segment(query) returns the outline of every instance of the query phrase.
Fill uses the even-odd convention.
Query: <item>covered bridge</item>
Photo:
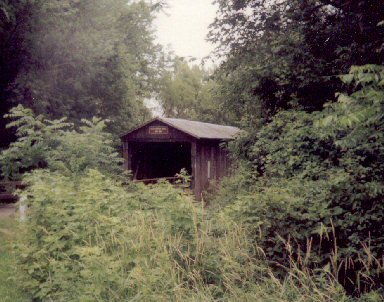
[[[157,117],[125,134],[121,137],[123,144],[123,151],[125,168],[131,171],[134,179],[146,181],[161,178],[172,178],[184,167],[192,177],[192,181],[191,186],[196,198],[200,200],[202,195],[202,191],[207,188],[210,180],[217,180],[224,176],[228,173],[229,164],[227,152],[221,145],[223,143],[233,139],[240,131],[240,129],[233,127],[180,119]]]

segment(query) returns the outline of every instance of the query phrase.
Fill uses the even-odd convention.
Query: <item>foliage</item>
[[[150,301],[240,301],[260,299],[264,301],[297,301],[301,299],[308,301],[348,301],[342,289],[325,271],[320,277],[310,271],[291,270],[291,275],[283,283],[275,277],[265,264],[263,253],[249,241],[243,227],[219,215],[213,220],[207,219],[204,210],[194,205],[189,198],[165,182],[149,188],[142,185],[129,184],[128,191],[117,182],[95,170],[90,170],[84,175],[68,177],[56,172],[36,170],[25,179],[30,186],[22,194],[30,206],[29,217],[22,229],[18,250],[20,268],[24,275],[22,283],[37,300],[72,301],[118,301],[127,300]]]
[[[18,0],[14,1],[0,1],[0,40],[5,42],[0,44],[0,129],[6,125],[1,116],[14,106],[20,104],[32,109],[36,114],[43,114],[52,119],[67,116],[69,121],[77,123],[83,118],[91,119],[94,115],[110,120],[109,130],[117,135],[148,117],[149,113],[143,105],[143,99],[150,96],[154,91],[161,68],[161,48],[155,44],[152,28],[152,22],[156,13],[162,6],[163,1],[81,0],[46,1],[40,0]],[[7,140],[1,143],[6,146]]]
[[[11,110],[8,117],[13,120],[7,127],[16,127],[17,141],[13,142],[8,149],[4,150],[0,155],[0,162],[3,175],[7,178],[17,179],[21,177],[20,173],[36,168],[48,168],[53,171],[62,171],[62,173],[81,173],[88,169],[97,167],[105,172],[114,173],[118,172],[120,169],[121,160],[119,155],[112,146],[112,135],[104,131],[106,126],[105,122],[97,118],[90,120],[82,120],[82,126],[75,130],[73,124],[66,122],[65,118],[58,120],[49,120],[40,115],[35,117],[31,109],[27,109],[19,105]]]
[[[159,95],[160,102],[165,116],[179,118],[184,118],[208,122],[217,122],[224,121],[229,118],[222,114],[219,107],[219,102],[216,95],[217,83],[211,79],[211,72],[196,65],[190,67],[187,62],[179,58],[175,58],[172,68],[163,72],[160,82]]]
[[[178,293],[176,284],[195,272],[193,268],[199,267],[198,254],[194,255],[193,249],[197,248],[199,237],[196,233],[201,213],[191,204],[189,199],[185,199],[168,184],[162,184],[151,190],[144,187],[131,187],[131,191],[127,192],[118,184],[94,170],[90,170],[87,174],[76,179],[45,171],[36,171],[26,179],[31,185],[23,195],[30,196],[28,201],[31,206],[30,218],[26,227],[27,232],[20,247],[22,266],[31,279],[26,284],[37,298],[70,301],[87,300],[121,301],[121,299],[158,300],[166,300]],[[185,281],[193,282],[192,276]],[[191,267],[186,266],[189,262]]]
[[[191,181],[191,177],[188,173],[188,171],[184,168],[182,168],[179,173],[176,173],[175,177],[176,177],[179,179],[175,182],[178,183],[189,185],[189,184]]]
[[[220,45],[216,54],[226,56],[213,80],[209,72],[176,59],[173,68],[160,74],[164,67],[160,48],[154,44],[151,26],[155,12],[164,5],[164,1],[78,0],[24,0],[0,1],[0,112],[7,112],[13,103],[23,104],[11,110],[9,129],[15,129],[17,140],[1,153],[0,162],[4,177],[17,179],[25,172],[24,182],[29,186],[19,196],[29,207],[27,220],[21,225],[16,251],[19,271],[14,275],[35,301],[359,301],[382,301],[384,292],[383,174],[384,168],[384,68],[378,65],[354,67],[346,74],[352,64],[382,64],[384,28],[376,25],[384,19],[380,1],[343,1],[315,0],[301,1],[217,0],[219,10],[209,38]],[[236,156],[244,162],[222,185],[211,208],[203,208],[184,193],[165,182],[149,187],[116,178],[121,160],[112,145],[112,135],[105,133],[106,121],[94,117],[110,118],[109,129],[115,135],[143,119],[148,113],[141,102],[157,90],[167,115],[216,122],[230,119],[248,127],[248,133],[231,146]],[[0,275],[9,276],[9,266],[6,262],[0,269]],[[10,258],[8,247],[1,255],[7,262]],[[181,171],[182,181],[188,182],[190,177]],[[334,95],[344,87],[347,93]],[[342,73],[343,84],[337,80]],[[64,115],[69,119],[56,119]]]
[[[288,243],[292,244],[295,255],[305,254],[312,250],[309,263],[316,267],[332,267],[333,272],[349,292],[369,289],[379,286],[383,279],[384,267],[382,261],[384,246],[384,235],[382,227],[384,188],[383,170],[384,166],[384,128],[383,109],[384,91],[383,87],[384,71],[382,66],[368,65],[360,67],[353,67],[348,75],[343,77],[345,84],[355,84],[355,91],[349,95],[339,94],[337,103],[328,104],[322,112],[308,113],[301,111],[283,111],[277,114],[272,121],[233,147],[251,166],[248,178],[252,184],[249,189],[243,188],[225,210],[232,217],[249,225],[254,237],[264,249],[269,259],[280,263],[288,261],[284,248]],[[219,196],[226,196],[225,189]]]
[[[220,86],[222,108],[236,115],[236,120],[241,120],[244,125],[252,127],[256,124],[262,124],[281,109],[302,108],[307,111],[320,110],[325,102],[335,99],[335,92],[340,91],[342,86],[338,79],[338,75],[347,73],[351,65],[376,64],[383,64],[383,49],[384,27],[376,25],[384,19],[381,0],[366,1],[362,0],[344,1],[314,0],[304,1],[298,0],[290,1],[238,0],[232,1],[216,0],[219,8],[209,36],[210,40],[218,45],[216,56],[225,58],[216,74],[216,80]]]
[[[15,230],[18,223],[11,218],[7,218],[1,217],[0,222],[0,290],[0,294],[2,301],[7,302],[22,301],[32,301],[29,299],[27,299],[26,294],[22,291],[20,287],[16,281],[17,272],[16,265],[16,259],[14,251],[12,249],[12,245],[15,238]]]
[[[293,247],[280,249],[281,269],[286,258],[285,275],[276,275],[272,269],[278,262],[270,262],[274,256],[263,236],[256,239],[251,215],[254,208],[248,207],[240,199],[233,210],[229,204],[224,211],[211,212],[198,204],[194,204],[189,196],[165,182],[150,186],[128,182],[121,183],[105,166],[105,161],[96,158],[109,158],[112,167],[115,154],[109,153],[111,141],[105,140],[100,120],[86,125],[76,132],[71,125],[62,120],[50,122],[41,116],[34,117],[29,109],[18,107],[12,111],[19,138],[12,152],[22,158],[29,158],[35,145],[41,160],[47,168],[34,170],[24,175],[23,181],[28,187],[19,194],[21,200],[29,206],[27,218],[20,226],[16,250],[18,269],[15,278],[35,301],[122,301],[127,300],[150,301],[306,301],[355,301],[348,297],[331,269],[312,269],[307,257],[293,252]],[[291,227],[292,236],[296,234],[289,223],[289,205],[284,199],[293,189],[286,187],[287,194],[275,198],[273,191],[279,190],[270,186],[270,194],[260,194],[260,198],[271,199],[261,205],[263,211],[256,218],[261,221],[273,213],[274,225],[283,225],[283,231]],[[362,297],[361,301],[377,301],[381,299],[380,292],[375,291]],[[375,247],[373,245],[367,263],[367,275],[374,266]],[[5,163],[12,159],[7,151],[2,159]],[[279,211],[269,212],[269,208],[276,205]],[[268,232],[268,225],[260,225],[264,232]],[[241,183],[249,185],[248,179],[244,178]],[[245,208],[240,218],[235,215]],[[280,204],[286,204],[286,208],[279,209]],[[260,246],[266,247],[265,253]]]

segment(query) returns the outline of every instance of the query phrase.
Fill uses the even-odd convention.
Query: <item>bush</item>
[[[384,248],[384,233],[382,227],[382,220],[384,216],[384,176],[384,121],[382,113],[384,109],[384,68],[379,66],[352,67],[351,73],[342,78],[348,84],[354,84],[357,90],[350,95],[340,94],[338,102],[327,105],[323,111],[311,113],[296,111],[283,111],[276,115],[271,122],[232,148],[252,167],[247,173],[254,182],[248,189],[243,187],[225,210],[228,215],[247,224],[253,235],[260,243],[271,261],[287,264],[289,260],[284,248],[289,241],[295,247],[293,252],[298,256],[311,252],[309,262],[314,267],[333,267],[333,272],[349,292],[360,293],[382,285],[384,275],[382,259]],[[226,196],[226,190],[224,189],[220,196]]]
[[[172,262],[167,261],[167,248],[164,244],[165,238],[175,236],[173,240],[192,237],[197,212],[192,209],[191,203],[182,200],[179,194],[164,184],[151,191],[143,187],[131,187],[131,192],[126,191],[120,184],[94,170],[90,170],[84,175],[67,177],[56,172],[39,170],[26,177],[25,181],[30,185],[21,195],[27,198],[30,210],[24,236],[19,246],[21,266],[25,274],[29,275],[29,281],[25,283],[35,298],[63,301],[88,301],[103,300],[120,301],[121,297],[136,297],[144,288],[149,296],[153,288],[159,287],[164,291],[163,295],[169,294],[172,282],[177,277],[172,274]]]
[[[88,151],[92,146],[84,143],[94,139],[94,146],[101,146],[104,137],[99,127],[94,135],[88,135],[86,131],[65,133],[61,128],[26,132],[12,148],[19,158],[28,157],[35,143],[32,137],[40,136],[51,131],[47,141],[36,141],[37,145],[45,148],[40,157],[45,164],[46,169],[36,169],[24,175],[23,180],[28,186],[19,196],[29,205],[28,219],[22,223],[17,246],[19,282],[36,301],[118,301],[127,300],[150,301],[209,301],[254,300],[261,296],[273,300],[296,301],[305,297],[309,301],[336,301],[345,296],[339,285],[329,278],[319,277],[309,271],[305,275],[312,281],[305,289],[296,279],[300,271],[293,272],[291,277],[282,282],[275,278],[266,263],[263,252],[251,241],[244,227],[219,214],[210,219],[208,213],[181,191],[164,182],[149,187],[124,181],[124,185],[106,168],[104,161],[92,160],[99,155]],[[11,162],[17,157],[5,152],[2,160]],[[107,144],[94,150],[102,153],[112,149]],[[59,154],[65,156],[63,164],[59,164]],[[70,138],[69,142],[61,141],[61,136]],[[317,293],[312,299],[312,291],[316,289]],[[110,156],[114,163],[114,152]],[[31,117],[30,124],[35,123]]]
[[[221,207],[202,208],[181,191],[164,182],[148,187],[116,177],[120,160],[110,143],[109,135],[103,131],[104,122],[97,119],[86,121],[84,127],[77,130],[63,120],[49,121],[40,116],[34,117],[29,110],[19,107],[12,111],[13,125],[17,127],[18,139],[0,158],[5,176],[16,178],[21,170],[29,170],[22,180],[29,186],[19,195],[29,206],[28,218],[22,225],[17,247],[18,266],[21,273],[20,282],[36,301],[322,301],[357,301],[345,294],[343,286],[357,295],[380,285],[383,272],[382,254],[383,248],[381,220],[384,215],[382,202],[383,164],[382,72],[375,67],[367,67],[363,74],[379,74],[373,77],[362,75],[360,69],[352,70],[352,77],[358,84],[359,90],[350,96],[340,96],[339,102],[318,113],[282,112],[270,123],[256,133],[250,133],[250,139],[245,138],[237,150],[246,151],[245,171],[225,180],[225,188],[216,196],[223,199]],[[382,292],[378,290],[362,295],[360,301],[380,301]]]
[[[37,168],[48,168],[53,171],[60,171],[68,175],[72,173],[81,173],[85,171],[89,168],[97,168],[110,174],[121,172],[121,165],[122,161],[119,155],[112,146],[112,137],[110,133],[105,132],[106,122],[97,118],[90,120],[82,120],[82,125],[79,129],[75,129],[73,124],[67,123],[65,118],[58,120],[48,120],[41,115],[35,116],[31,110],[20,105],[10,110],[12,111],[6,117],[13,120],[6,127],[16,127],[17,141],[12,143],[9,148],[1,152],[0,157],[0,165],[3,176],[10,179],[20,179],[23,172],[30,171]]]
[[[37,170],[26,177],[29,187],[20,195],[28,200],[30,207],[28,219],[23,226],[18,245],[19,267],[24,276],[21,283],[39,301],[191,301],[244,301],[248,300],[277,301],[346,301],[346,297],[340,285],[326,272],[315,274],[309,270],[289,269],[290,273],[284,282],[278,280],[267,266],[263,252],[249,240],[244,227],[219,214],[213,220],[207,219],[205,210],[192,203],[190,198],[166,183],[161,183],[152,187],[130,184],[128,188],[95,170],[91,170],[76,177],[69,177],[56,172]]]

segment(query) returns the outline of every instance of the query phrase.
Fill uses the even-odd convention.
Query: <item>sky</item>
[[[168,0],[169,7],[165,12],[160,14],[154,24],[157,31],[157,41],[166,47],[169,43],[176,55],[184,57],[195,57],[199,60],[195,63],[198,63],[214,49],[213,45],[206,41],[206,36],[208,32],[208,25],[213,22],[216,12],[216,7],[212,4],[212,0]]]
[[[208,32],[208,27],[213,21],[216,14],[216,7],[212,4],[212,0],[167,0],[169,6],[164,12],[160,13],[154,23],[157,36],[157,42],[166,47],[170,44],[170,48],[177,56],[189,58],[194,57],[197,59],[194,63],[199,64],[203,58],[209,55],[214,48],[214,46],[205,40]],[[154,116],[163,116],[163,111],[158,101],[154,99],[146,99],[145,104],[151,111]],[[207,61],[205,66],[212,66],[214,62]]]

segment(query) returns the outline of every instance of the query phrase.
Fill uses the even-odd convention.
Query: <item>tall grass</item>
[[[24,231],[18,244],[19,266],[24,276],[20,281],[37,301],[236,301],[305,301],[312,302],[352,301],[329,269],[310,269],[305,255],[301,258],[294,258],[287,247],[285,253],[290,259],[290,265],[284,268],[284,276],[275,273],[268,258],[253,239],[246,226],[220,212],[212,214],[200,204],[194,204],[190,198],[166,183],[148,187],[132,184],[126,189],[119,183],[92,169],[83,176],[69,177],[45,171],[36,171],[25,180],[31,185],[22,193],[30,205],[29,217],[23,226]],[[378,292],[378,296],[368,301],[380,301]]]
[[[16,258],[14,253],[12,247],[15,237],[15,230],[17,226],[17,222],[12,218],[0,218],[0,301],[7,302],[16,302],[31,301],[20,288],[17,279]]]

